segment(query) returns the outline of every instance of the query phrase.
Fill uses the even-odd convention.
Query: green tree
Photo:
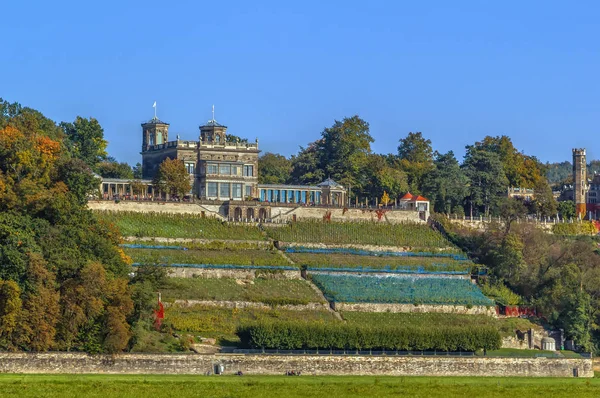
[[[445,154],[435,153],[434,168],[424,176],[422,188],[423,193],[431,202],[436,212],[449,214],[457,209],[461,209],[468,194],[468,179],[461,168],[452,151]]]
[[[306,148],[300,147],[299,153],[291,158],[292,167],[291,178],[291,182],[297,184],[306,184],[308,185],[317,184],[323,181],[326,177],[325,170],[321,167],[319,150],[316,142],[314,142],[309,144]]]
[[[66,159],[58,164],[55,180],[64,182],[79,204],[86,204],[89,196],[98,192],[101,180],[94,176],[88,165],[79,159]]]
[[[430,140],[423,137],[421,132],[414,133],[410,132],[405,138],[401,139],[398,148],[398,156],[402,169],[407,173],[409,184],[409,188],[412,192],[417,194],[422,193],[422,185],[424,177],[434,169],[433,152]]]
[[[570,219],[574,219],[576,215],[576,207],[574,201],[570,200],[566,200],[568,201],[564,201],[558,202],[557,208],[559,213],[562,218],[567,220]]]
[[[93,118],[86,119],[78,116],[73,123],[62,122],[60,125],[66,137],[68,146],[73,156],[82,160],[94,170],[99,162],[103,161],[107,156],[106,150],[107,142],[104,138],[103,130],[98,121]]]
[[[390,197],[391,201],[408,190],[408,180],[405,172],[400,167],[396,158],[393,156],[388,155],[370,154],[368,160],[367,166],[364,173],[367,178],[363,190],[367,197],[372,198],[382,197],[384,190]]]
[[[291,179],[292,162],[283,155],[267,152],[259,157],[258,164],[258,182],[261,184],[285,184]]]
[[[159,187],[160,190],[168,195],[175,195],[182,196],[188,193],[191,189],[190,179],[184,164],[182,160],[166,158],[160,165],[158,172],[153,180],[153,185]]]
[[[556,215],[558,210],[558,205],[556,199],[555,199],[550,186],[545,178],[540,178],[537,182],[534,187],[534,202],[533,202],[536,213],[543,217],[551,217]]]
[[[508,181],[504,173],[503,167],[499,157],[496,153],[484,150],[475,146],[466,146],[467,152],[462,167],[469,181],[469,191],[467,199],[469,203],[471,216],[473,216],[473,209],[482,210],[485,215],[489,216],[491,208],[495,209],[499,199],[506,196],[508,185]]]
[[[371,152],[370,144],[374,141],[369,132],[369,124],[356,115],[349,118],[345,118],[341,121],[336,120],[333,126],[324,129],[321,134],[322,138],[316,142],[318,157],[319,155],[319,168],[323,170],[326,176],[347,187],[351,186],[359,190],[364,186],[365,182],[361,177],[368,160],[368,156]]]
[[[132,169],[133,173],[133,178],[138,180],[143,178],[142,171],[142,164],[138,162]]]
[[[516,221],[524,218],[527,213],[527,210],[522,200],[507,197],[499,200],[499,210],[500,216],[504,222],[505,230],[505,236],[510,232],[512,224]]]
[[[131,179],[135,178],[132,168],[125,162],[118,163],[113,157],[108,157],[108,159],[99,163],[96,167],[97,172],[101,177],[106,178]]]

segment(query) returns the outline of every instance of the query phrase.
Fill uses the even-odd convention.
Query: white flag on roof
[[[156,101],[154,101],[153,108],[156,108]]]

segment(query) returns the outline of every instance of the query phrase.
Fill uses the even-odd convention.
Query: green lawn
[[[258,398],[291,397],[324,397],[328,398],[345,397],[442,397],[446,398],[463,397],[537,397],[552,398],[573,397],[584,398],[600,396],[600,379],[523,378],[428,377],[320,376],[316,377],[305,375],[298,377],[274,376],[181,376],[135,375],[21,375],[5,374],[0,376],[0,397],[45,397],[49,398],[78,397],[91,397],[106,398],[119,397],[142,398],[150,397],[154,398],[171,397],[183,398],[194,397],[254,397]]]
[[[265,309],[251,308],[233,309],[211,306],[196,305],[187,307],[176,305],[167,308],[165,314],[165,324],[170,325],[175,331],[208,337],[218,338],[220,344],[227,345],[236,345],[240,342],[235,332],[238,325],[252,321],[271,320],[291,321],[296,320],[330,322],[340,322],[332,313],[326,310],[304,311],[285,310],[277,308]]]
[[[124,252],[131,257],[134,263],[149,264],[159,264],[163,263],[170,264],[214,264],[237,265],[276,266],[291,266],[291,264],[276,251],[255,249],[247,250],[189,250],[167,249],[141,249],[123,248]]]
[[[334,268],[343,267],[355,267],[360,266],[374,268],[382,268],[389,265],[392,269],[401,266],[415,268],[422,266],[427,270],[436,271],[460,271],[469,270],[475,265],[469,261],[458,261],[451,258],[416,257],[368,256],[341,254],[292,253],[286,253],[287,256],[298,265],[305,265],[313,267],[330,267]]]
[[[262,302],[270,304],[306,304],[312,302],[323,302],[322,297],[315,292],[305,280],[283,280],[263,278],[256,278],[252,280],[238,280],[231,278],[168,278],[165,285],[160,289],[164,301],[184,300],[210,300]]]

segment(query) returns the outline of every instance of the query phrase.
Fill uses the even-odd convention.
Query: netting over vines
[[[324,293],[328,300],[339,302],[358,303],[392,303],[415,304],[460,305],[494,305],[493,301],[483,295],[480,289],[467,279],[439,277],[419,277],[407,275],[391,276],[378,276],[334,274],[318,274],[311,274],[312,280]]]

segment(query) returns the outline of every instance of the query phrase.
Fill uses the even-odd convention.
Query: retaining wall
[[[210,306],[229,308],[249,308],[268,309],[272,309],[275,307],[259,302],[237,301],[221,301],[199,300],[175,300],[174,304],[184,307],[188,307],[197,305]],[[277,305],[276,308],[280,309],[296,311],[327,311],[330,309],[328,304],[324,303],[308,303],[310,304],[288,305]]]
[[[232,374],[241,370],[244,374],[283,375],[286,370],[300,371],[305,375],[379,375],[402,376],[493,376],[516,377],[528,376],[543,377],[573,377],[575,373],[580,377],[593,377],[592,359],[512,358],[454,357],[355,356],[277,355],[249,355],[227,354],[202,355],[192,354],[148,354],[90,355],[78,353],[0,353],[0,373],[76,373],[113,374],[203,374],[214,371],[215,365],[224,365],[224,374]]]
[[[223,219],[224,210],[218,205],[202,205],[191,203],[163,202],[123,200],[118,203],[111,201],[88,201],[88,208],[92,210],[128,211],[139,212],[159,212],[168,213],[191,214],[200,214],[205,213],[206,217],[213,217]]]
[[[251,269],[247,270],[241,269],[209,268],[173,267],[167,267],[168,276],[173,277],[190,278],[194,277],[209,278],[230,278],[251,280],[259,277],[271,279],[283,279],[287,280],[296,279],[302,279],[300,271],[282,270],[272,271],[268,270],[262,271],[258,269]]]
[[[335,311],[375,312],[380,313],[384,312],[395,313],[449,313],[458,314],[481,315],[486,315],[496,317],[495,307],[477,306],[470,307],[459,305],[424,305],[381,303],[349,303],[335,302]]]
[[[274,219],[291,220],[295,214],[298,220],[305,219],[323,219],[329,211],[331,214],[331,221],[367,221],[399,223],[404,222],[409,222],[424,223],[425,221],[420,219],[418,211],[398,210],[387,210],[384,216],[379,220],[375,211],[371,209],[352,209],[332,208],[306,207],[297,207],[292,210],[288,207],[283,207],[271,206],[271,217]]]

